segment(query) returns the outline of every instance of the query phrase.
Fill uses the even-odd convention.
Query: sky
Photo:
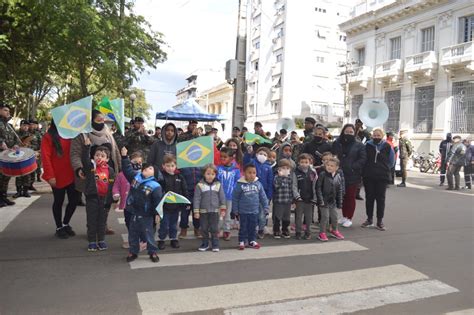
[[[134,12],[143,16],[152,26],[152,30],[164,33],[164,40],[168,46],[163,48],[168,53],[167,61],[158,65],[156,69],[149,69],[141,75],[139,80],[133,85],[145,90],[147,101],[153,105],[153,117],[155,112],[165,110],[176,104],[176,91],[186,85],[186,78],[194,71],[205,71],[209,69],[224,69],[226,60],[235,58],[235,43],[237,28],[238,0],[136,0]]]

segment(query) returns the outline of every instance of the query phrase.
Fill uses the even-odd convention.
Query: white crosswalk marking
[[[295,315],[318,314],[337,314],[350,313],[363,310],[373,309],[385,305],[408,302],[451,293],[458,292],[458,290],[437,280],[429,280],[405,284],[389,286],[386,287],[345,293],[301,300],[248,307],[232,309],[225,311],[225,315],[267,314],[290,314]]]
[[[367,248],[350,241],[336,241],[338,242],[324,243],[296,244],[289,246],[269,246],[260,248],[259,250],[249,249],[242,251],[235,249],[223,250],[218,253],[204,252],[206,253],[191,252],[177,253],[160,255],[160,263],[152,263],[147,256],[142,256],[130,264],[132,269],[149,268],[155,268],[172,266],[196,265],[253,259],[263,259],[285,257],[335,253],[367,250]]]
[[[9,224],[11,222],[24,210],[34,202],[41,197],[37,195],[35,196],[31,196],[31,198],[21,198],[15,199],[15,205],[2,208],[0,218],[0,232],[2,232]]]
[[[271,302],[308,298],[387,286],[429,279],[426,275],[403,265],[391,265],[380,267],[315,275],[290,278],[221,285],[215,286],[186,289],[146,292],[137,293],[139,301],[143,314],[162,314],[220,309],[227,309]]]

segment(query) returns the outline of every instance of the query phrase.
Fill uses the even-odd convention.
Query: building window
[[[324,63],[324,57],[318,56],[316,58],[317,63]]]
[[[257,61],[256,60],[253,66],[254,70],[258,71],[259,69],[259,62]]]
[[[346,36],[340,35],[339,38],[339,40],[345,42],[346,40]]]
[[[257,43],[256,41],[254,45],[255,49],[259,49],[260,47],[260,43],[258,40]]]
[[[351,104],[351,120],[354,121],[358,118],[358,114],[359,108],[361,105],[363,101],[363,95],[355,95],[352,97]]]
[[[401,37],[400,36],[390,39],[390,45],[391,49],[390,54],[390,60],[396,59],[400,59],[401,57]]]
[[[326,9],[315,7],[315,12],[317,12],[326,13]]]
[[[422,29],[422,43],[421,52],[432,51],[434,51],[435,30],[435,29],[434,26],[424,29]]]
[[[356,53],[358,65],[360,66],[364,66],[365,64],[365,47],[361,47],[363,48],[356,49]]]
[[[277,34],[277,38],[279,38],[283,36],[284,35],[284,31],[283,27],[281,27],[278,32]]]
[[[464,81],[462,82],[457,82],[453,83],[453,93],[451,113],[450,131],[458,133],[474,133],[474,81]]]
[[[435,86],[427,86],[425,87],[419,87],[415,89],[415,101],[414,108],[415,106],[414,129],[414,133],[431,133],[433,126],[433,114],[434,100],[434,96]]]
[[[469,42],[473,40],[474,22],[474,15],[470,15],[472,16],[462,17],[460,20],[460,41],[461,43],[465,42]]]
[[[384,129],[387,131],[391,131],[397,133],[399,129],[400,113],[401,90],[395,90],[393,91],[387,91],[385,94],[385,102],[389,109],[389,116],[387,121],[384,125]]]
[[[283,54],[281,53],[280,53],[276,55],[276,62],[282,62],[283,58]]]
[[[279,101],[275,101],[271,102],[271,113],[278,113],[280,106]]]

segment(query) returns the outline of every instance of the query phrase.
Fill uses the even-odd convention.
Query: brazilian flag
[[[160,202],[156,208],[156,211],[161,218],[163,218],[163,208],[165,203],[174,204],[190,204],[191,202],[185,197],[179,194],[170,191],[165,194]]]
[[[91,124],[92,100],[92,96],[89,96],[72,103],[54,108],[51,112],[61,138],[70,139],[74,138],[81,133],[87,133],[92,131]]]
[[[122,98],[111,100],[107,99],[109,98],[105,96],[96,108],[98,110],[106,116],[112,120],[116,122],[118,128],[123,135],[125,135],[125,126],[124,103],[124,99]]]
[[[213,163],[214,155],[214,147],[213,138],[209,136],[203,136],[188,141],[182,142],[177,144],[176,148],[177,152],[177,168],[197,167],[201,167],[207,164]]]
[[[246,143],[251,145],[256,144],[266,144],[264,143],[272,144],[272,141],[259,135],[247,132],[246,132],[244,136],[245,141]]]

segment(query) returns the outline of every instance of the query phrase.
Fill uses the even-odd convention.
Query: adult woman
[[[373,226],[373,221],[374,203],[377,202],[377,222],[376,227],[380,230],[385,230],[385,227],[383,223],[385,204],[385,197],[387,185],[391,182],[391,170],[395,163],[395,157],[394,152],[390,144],[383,140],[384,134],[383,129],[373,129],[372,140],[367,141],[365,146],[367,158],[363,171],[363,180],[366,196],[366,209],[367,219],[362,225],[362,227],[369,227]]]
[[[41,157],[44,172],[42,178],[49,183],[52,189],[54,199],[52,207],[54,220],[56,225],[56,231],[55,235],[59,238],[64,239],[76,235],[69,223],[75,211],[79,195],[74,186],[74,173],[70,161],[70,150],[71,140],[62,138],[58,133],[55,123],[52,121],[47,133],[43,137],[41,143]],[[68,203],[65,211],[64,218],[62,218],[62,208],[66,193],[68,197]]]
[[[111,153],[111,156],[109,160],[109,164],[114,170],[117,175],[121,169],[121,160],[120,151],[109,128],[105,125],[104,121],[105,117],[100,111],[94,110],[92,112],[92,132],[88,133],[87,135],[91,141],[91,154],[93,155],[97,146],[107,146]],[[70,157],[75,176],[75,187],[79,192],[83,193],[85,189],[85,177],[82,170],[83,165],[81,159],[83,150],[85,149],[84,142],[84,136],[81,134],[72,140]],[[114,234],[113,230],[107,228],[106,234]],[[107,205],[107,215],[111,205]]]
[[[362,170],[366,162],[366,153],[364,145],[356,140],[355,135],[355,126],[352,124],[345,124],[339,137],[333,144],[331,153],[336,154],[340,161],[340,166],[343,172],[345,180],[345,192],[342,209],[343,217],[340,223],[341,223],[343,227],[348,227],[352,226],[352,219],[355,211],[356,203],[356,193],[358,184],[361,179]]]

